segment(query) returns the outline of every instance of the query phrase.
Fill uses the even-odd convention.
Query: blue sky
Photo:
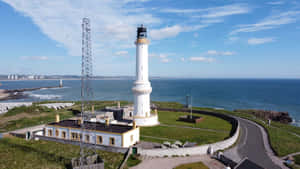
[[[92,34],[92,46],[94,62],[94,74],[107,76],[128,75],[135,75],[135,49],[134,42],[136,35],[136,27],[142,23],[148,27],[148,36],[151,42],[149,47],[150,63],[150,76],[177,77],[222,78],[300,78],[300,1],[292,0],[207,0],[113,0],[47,0],[0,0],[0,17],[1,21],[0,34],[1,53],[0,74],[16,73],[21,74],[80,74],[81,58],[81,24],[83,16],[91,18]]]

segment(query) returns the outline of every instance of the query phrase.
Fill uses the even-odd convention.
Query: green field
[[[178,121],[179,117],[182,116],[190,114],[186,112],[173,112],[163,111],[159,111],[158,114],[160,123],[164,124],[175,125],[186,126],[198,128],[210,129],[217,130],[226,131],[230,131],[231,129],[231,124],[225,120],[222,119],[214,116],[199,114],[193,113],[193,116],[198,116],[203,118],[203,122],[202,120],[201,122],[196,124],[194,123],[189,123],[181,121]]]
[[[23,139],[13,137],[9,138],[0,139],[0,169],[12,168],[19,169],[19,168],[26,169],[47,169],[70,168],[70,160],[74,157],[78,157],[80,149],[79,146],[76,146],[68,144],[63,144],[54,142],[46,141],[26,141]],[[118,168],[123,159],[124,154],[118,153],[114,153],[102,151],[98,150],[97,152],[104,161],[106,169],[113,169]]]
[[[223,119],[218,118],[214,116],[194,114],[194,115],[203,117],[204,118],[200,123],[196,124],[181,121],[177,121],[179,117],[185,115],[190,114],[185,112],[177,112],[159,111],[158,114],[160,123],[162,124],[173,125],[171,126],[162,126],[162,125],[151,127],[141,127],[141,140],[153,142],[163,143],[165,141],[169,141],[174,142],[176,139],[184,143],[186,141],[195,142],[199,145],[212,143],[226,139],[229,135],[231,128],[231,124]],[[196,128],[206,129],[217,130],[215,131],[200,130]],[[197,129],[189,128],[182,128],[184,127],[193,127]],[[150,135],[152,137],[146,137]]]
[[[261,119],[256,118],[252,115],[244,113],[236,112],[225,110],[215,110],[211,108],[194,108],[196,109],[208,111],[212,111],[221,113],[228,114],[248,119],[257,123],[264,127],[267,130],[269,137],[271,145],[275,152],[278,156],[283,156],[287,155],[291,153],[300,152],[300,138],[291,133],[295,133],[299,135],[300,129],[300,127],[293,126],[276,122],[271,122],[271,126],[265,125],[268,123],[267,122]]]
[[[178,166],[175,168],[173,169],[210,169],[208,167],[201,162],[197,162],[195,163],[185,164]]]
[[[196,142],[199,145],[212,143],[223,140],[229,136],[229,132],[219,132],[205,131],[194,129],[175,127],[160,126],[157,126],[153,127],[142,127],[141,130],[141,140],[162,143],[165,141],[169,141],[174,140],[172,141],[178,140],[184,143],[186,141],[192,142]],[[158,139],[145,137],[142,136],[151,136],[155,137],[162,138],[162,139]],[[166,139],[164,140],[163,140],[164,137]]]

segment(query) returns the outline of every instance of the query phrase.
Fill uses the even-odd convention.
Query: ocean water
[[[248,108],[263,109],[279,111],[288,111],[294,120],[294,124],[300,126],[300,79],[215,79],[152,79],[151,82],[152,87],[151,100],[158,101],[174,101],[182,103],[185,103],[186,95],[192,95],[193,106],[198,106],[220,108],[231,110],[241,108]],[[133,101],[133,97],[131,91],[133,80],[93,80],[92,84],[94,91],[94,100],[122,100]],[[27,93],[30,98],[19,100],[11,100],[14,101],[31,101],[54,100],[80,100],[80,80],[64,80],[64,88],[48,89],[44,89]],[[3,81],[0,88],[5,89],[31,88],[36,87],[57,86],[60,82],[56,80],[43,80],[41,81]]]

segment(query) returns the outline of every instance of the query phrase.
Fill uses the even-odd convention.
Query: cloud
[[[184,62],[186,60],[184,59],[186,58],[182,57],[179,59]]]
[[[273,2],[269,2],[266,4],[273,5],[281,5],[285,3],[284,1],[271,1]]]
[[[170,62],[170,59],[166,58],[164,58],[160,60],[162,61],[160,62],[166,63]]]
[[[216,59],[215,58],[207,57],[190,57],[189,60],[191,61],[204,62],[211,63],[216,61]]]
[[[179,33],[184,32],[188,32],[198,30],[202,28],[209,26],[207,25],[200,25],[188,26],[175,25],[171,26],[168,26],[163,28],[157,29],[152,29],[150,32],[150,37],[155,40],[159,40],[172,37],[176,37]]]
[[[286,11],[288,12],[283,12],[275,15],[271,15],[271,16],[265,18],[259,22],[254,24],[238,25],[239,28],[238,28],[234,30],[230,33],[231,35],[243,32],[253,32],[271,29],[277,28],[282,25],[289,24],[296,22],[300,17],[300,11]]]
[[[226,16],[241,14],[249,13],[251,11],[250,7],[246,4],[230,4],[232,5],[227,5],[216,7],[207,8],[199,9],[179,9],[169,8],[160,10],[160,12],[170,13],[183,14],[193,14],[198,13],[198,15],[196,15],[196,17],[211,18],[225,17]]]
[[[159,58],[160,61],[164,63],[167,63],[171,61],[171,59],[169,59],[169,55],[170,56],[176,55],[173,53],[160,53],[158,54],[154,53],[150,53],[149,55],[150,57],[154,57]]]
[[[106,55],[115,49],[123,45],[127,45],[135,40],[136,26],[142,23],[146,25],[154,26],[160,23],[160,19],[145,11],[134,12],[136,5],[143,2],[135,0],[115,1],[109,1],[90,0],[86,1],[66,0],[52,0],[48,1],[30,0],[2,0],[6,3],[13,7],[18,12],[22,13],[23,15],[32,19],[33,23],[37,25],[43,33],[56,42],[61,46],[65,47],[70,55],[79,56],[81,55],[81,19],[86,16],[90,18],[91,21],[93,54],[101,53],[101,56]],[[135,2],[130,5],[126,5],[131,2]]]
[[[267,43],[273,42],[276,40],[273,38],[251,38],[249,39],[248,40],[248,44],[253,45],[257,45]]]
[[[211,55],[218,56],[216,55],[221,56],[230,56],[235,54],[235,52],[227,51],[219,51],[219,52],[215,50],[209,50],[205,53],[203,54],[206,55]]]
[[[48,60],[48,57],[46,56],[21,56],[20,58],[23,60],[39,61],[43,61]]]
[[[128,51],[117,51],[115,54],[119,56],[123,55],[123,56],[128,54]]]
[[[240,37],[232,36],[227,39],[231,42],[234,42],[240,39],[238,38]]]

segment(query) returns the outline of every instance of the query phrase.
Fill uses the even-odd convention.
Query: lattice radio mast
[[[84,144],[84,137],[85,126],[88,125],[87,122],[91,121],[91,118],[93,118],[92,105],[91,101],[93,97],[93,91],[91,83],[91,81],[93,77],[92,55],[91,46],[91,33],[90,20],[87,18],[83,18],[82,23],[82,62],[81,83],[81,123],[80,154],[81,158],[80,159],[80,166],[86,165],[85,164],[85,158],[87,154],[87,150],[88,148],[87,144]],[[89,127],[93,127],[90,124],[89,125]]]

